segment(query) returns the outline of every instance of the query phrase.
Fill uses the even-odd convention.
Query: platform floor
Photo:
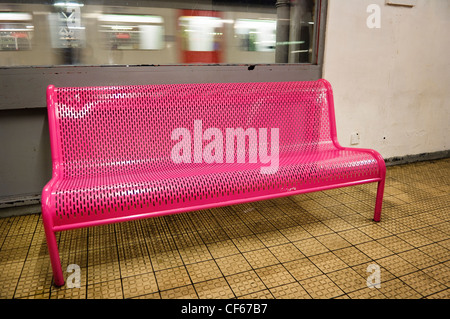
[[[80,266],[80,288],[54,287],[41,216],[34,214],[0,219],[0,298],[206,298],[429,298],[450,299],[450,159],[388,167],[382,220],[379,224],[371,221],[375,202],[376,183],[217,209],[169,216],[65,232],[58,234],[63,270],[71,263]],[[368,268],[380,270],[380,288],[367,288]]]

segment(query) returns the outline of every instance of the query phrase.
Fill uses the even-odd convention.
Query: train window
[[[220,39],[223,35],[222,27],[224,22],[219,17],[201,16],[183,16],[179,18],[179,25],[181,28],[181,34],[183,46],[183,49],[187,51],[217,51]]]
[[[276,45],[276,19],[260,20],[242,19],[238,19],[235,24],[235,35],[239,40],[240,44],[239,46],[241,50],[247,51],[270,52],[275,51]]]
[[[107,49],[112,50],[161,50],[164,46],[164,32],[163,23],[164,21],[162,17],[153,15],[128,15],[107,14],[99,16],[98,20],[100,24],[99,28],[104,37],[104,42]]]
[[[28,13],[10,12],[0,12],[0,51],[16,51],[31,50],[32,46],[31,43],[33,36],[34,26],[32,23],[32,15]]]
[[[186,63],[221,63],[223,60],[223,52],[225,49],[222,44],[224,36],[224,24],[230,22],[222,18],[222,13],[217,11],[195,10],[181,10],[179,13],[178,24],[181,62]]]

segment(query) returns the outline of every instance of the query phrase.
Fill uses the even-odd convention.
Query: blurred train
[[[89,5],[72,2],[55,2],[51,5],[39,4],[20,4],[0,3],[0,67],[8,66],[34,66],[80,64],[87,65],[147,65],[195,63],[206,63],[210,64],[223,63],[235,64],[246,63],[275,63],[276,28],[277,24],[275,6],[261,6],[250,9],[237,6],[228,6],[221,10],[167,8],[162,5],[147,7]],[[301,27],[303,34],[296,53],[300,58],[300,62],[309,62],[314,21],[313,7],[305,12]]]

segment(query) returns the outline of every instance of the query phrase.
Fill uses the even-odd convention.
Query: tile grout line
[[[35,229],[34,227],[33,235],[27,250],[27,253],[24,260],[20,274],[17,280],[16,287],[15,287],[12,299],[16,299],[13,297],[16,295],[20,280],[24,271],[26,262],[31,249],[31,243],[35,235],[37,227],[38,227],[38,223],[36,221]],[[11,231],[12,223],[8,232]]]

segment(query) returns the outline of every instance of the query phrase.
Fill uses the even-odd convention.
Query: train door
[[[181,53],[180,57],[182,63],[223,63],[224,49],[223,21],[221,12],[202,10],[178,10],[177,26],[179,37],[179,46]]]

